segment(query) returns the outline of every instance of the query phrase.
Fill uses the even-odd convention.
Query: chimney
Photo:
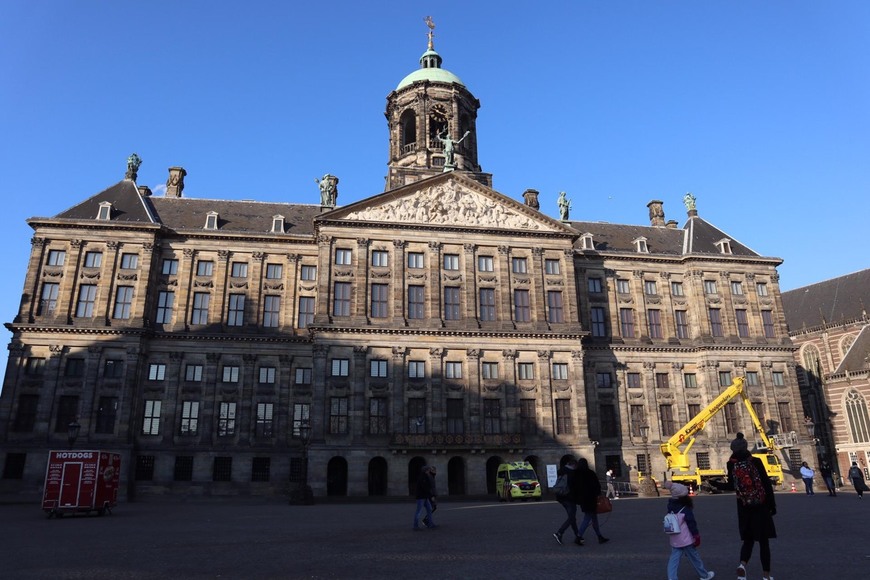
[[[676,229],[678,228],[678,224],[677,220],[668,220],[666,224],[666,227],[672,229]]]
[[[184,168],[180,167],[169,167],[169,177],[166,183],[165,197],[177,198],[181,198],[184,187],[184,178],[187,174]]]
[[[665,215],[663,209],[663,202],[659,200],[652,200],[646,205],[649,209],[649,213],[650,225],[656,227],[661,227],[665,226]]]
[[[142,197],[148,197],[152,195],[152,191],[151,190],[148,186],[144,185],[138,185],[138,189],[139,193]]]
[[[539,191],[534,189],[528,189],[523,192],[523,197],[527,206],[538,211],[540,207],[538,199]]]

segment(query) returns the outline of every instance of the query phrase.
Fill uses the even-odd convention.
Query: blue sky
[[[3,0],[0,8],[0,190],[8,204],[0,215],[3,238],[0,261],[8,279],[0,289],[0,320],[11,321],[18,307],[32,233],[24,219],[60,212],[123,178],[127,156],[136,151],[143,160],[138,181],[160,192],[172,165],[187,169],[185,197],[318,203],[319,193],[314,178],[328,172],[338,175],[340,206],[382,192],[388,156],[385,98],[405,75],[416,69],[426,43],[425,15],[435,18],[435,47],[444,59],[443,67],[458,75],[482,104],[478,119],[479,161],[498,191],[519,199],[526,188],[539,189],[542,210],[555,217],[557,192],[565,190],[573,202],[571,219],[647,224],[647,201],[663,199],[667,219],[685,220],[682,196],[689,190],[697,197],[698,214],[763,255],[782,258],[781,287],[787,290],[870,267],[866,240],[870,176],[870,1],[645,1],[498,2],[453,2],[381,1],[361,2]]]

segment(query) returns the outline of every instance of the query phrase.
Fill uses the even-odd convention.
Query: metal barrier
[[[637,485],[629,482],[618,481],[614,481],[613,484],[617,497],[621,497],[638,496]],[[607,493],[607,485],[605,481],[601,481],[601,485],[602,493]]]

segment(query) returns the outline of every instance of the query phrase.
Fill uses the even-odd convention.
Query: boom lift
[[[792,446],[797,436],[793,433],[768,437],[745,391],[745,378],[737,377],[712,403],[702,410],[668,440],[659,446],[665,458],[673,481],[715,492],[715,486],[711,485],[711,481],[724,479],[727,472],[723,469],[691,469],[688,453],[695,441],[695,437],[718,412],[735,397],[741,396],[749,415],[760,438],[752,454],[761,460],[769,477],[774,485],[779,485],[783,480],[782,466],[775,453],[781,449]]]

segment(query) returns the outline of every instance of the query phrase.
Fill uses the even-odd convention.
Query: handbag
[[[597,496],[596,513],[600,514],[612,512],[612,503],[610,499],[605,496]]]

